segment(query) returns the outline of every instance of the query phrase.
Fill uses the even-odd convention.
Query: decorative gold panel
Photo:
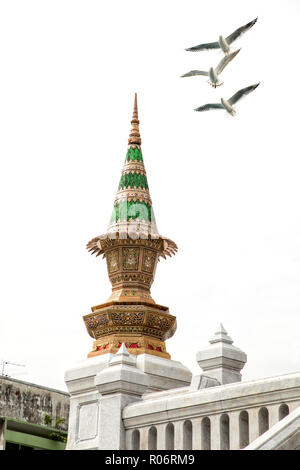
[[[120,269],[119,254],[119,250],[117,249],[113,250],[106,253],[108,270],[109,273],[113,273],[119,270]]]
[[[157,256],[157,254],[155,251],[144,248],[143,251],[142,266],[142,270],[147,272],[149,273],[153,273],[154,268]]]
[[[123,269],[126,270],[136,270],[138,269],[139,261],[139,256],[140,248],[138,247],[125,247],[122,249],[123,263]]]

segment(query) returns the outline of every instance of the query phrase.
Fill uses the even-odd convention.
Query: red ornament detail
[[[148,344],[148,348],[149,350],[153,350],[154,349],[152,345]]]
[[[102,346],[97,346],[97,350],[102,350]]]
[[[129,348],[138,348],[138,344],[137,343],[134,343],[130,344]]]
[[[122,344],[123,343],[119,342],[118,348],[120,348]]]
[[[161,353],[161,347],[156,347],[156,351],[160,351]]]
[[[109,348],[109,344],[106,344],[104,347],[104,349],[108,349]]]

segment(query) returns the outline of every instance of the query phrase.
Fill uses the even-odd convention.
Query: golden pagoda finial
[[[139,129],[138,109],[137,104],[137,93],[135,93],[134,104],[133,114],[131,122],[132,126],[132,128],[129,136],[128,143],[130,145],[141,145],[141,139]]]

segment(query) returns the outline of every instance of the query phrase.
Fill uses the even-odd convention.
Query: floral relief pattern
[[[87,320],[87,326],[92,329],[98,328],[98,327],[107,325],[109,321],[107,315],[99,315],[101,316],[93,317]]]
[[[144,313],[142,312],[135,312],[131,313],[127,312],[120,312],[116,313],[111,313],[113,324],[118,325],[126,325],[139,324],[143,322]]]
[[[159,328],[165,331],[166,330],[170,327],[173,320],[170,318],[157,315],[149,315],[148,319],[148,323],[150,326]]]
[[[123,258],[123,269],[133,270],[137,270],[138,269],[139,259],[139,253],[140,249],[135,247],[136,248],[123,248],[122,252]]]
[[[119,270],[120,266],[119,265],[119,251],[117,250],[112,250],[114,251],[107,252],[107,262],[109,273],[112,273]]]
[[[147,272],[152,273],[155,263],[156,258],[156,254],[154,251],[146,249],[143,250],[142,270],[146,271]]]

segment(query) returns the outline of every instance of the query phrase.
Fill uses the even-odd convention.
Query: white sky
[[[153,298],[177,317],[178,331],[166,344],[173,359],[181,361],[195,373],[201,373],[195,359],[197,350],[206,345],[221,320],[237,346],[249,355],[243,374],[245,380],[297,371],[300,367],[299,339],[300,275],[299,94],[299,35],[300,1],[275,0],[151,1],[1,0],[0,5],[0,192],[1,202],[0,263],[0,359],[26,364],[26,369],[6,368],[14,377],[65,390],[64,371],[86,357],[94,342],[86,332],[82,316],[89,313],[91,306],[105,302],[111,291],[104,260],[90,256],[84,247],[91,238],[106,231],[126,152],[134,92],[138,92],[140,125],[143,152],[154,209],[160,233],[175,240],[179,248],[178,256],[160,262],[152,289]],[[184,72],[217,64],[223,55],[217,51],[188,53],[185,48],[217,39],[220,34],[227,35],[257,16],[258,23],[233,45],[243,49],[220,76],[226,83],[216,90],[209,87],[204,77],[179,78]],[[196,106],[230,97],[235,91],[261,80],[260,86],[236,106],[238,115],[234,118],[220,111],[203,113],[193,112]]]

